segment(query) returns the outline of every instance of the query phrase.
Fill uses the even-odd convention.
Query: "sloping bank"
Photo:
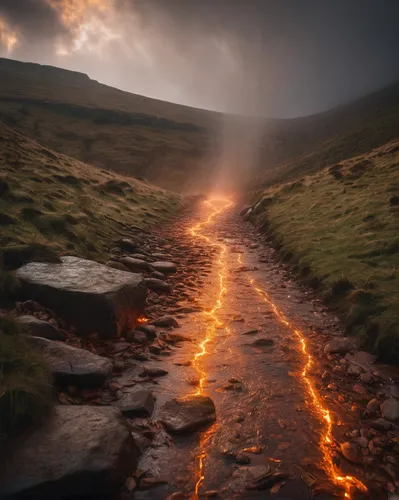
[[[269,234],[282,259],[292,265],[298,273],[317,287],[324,299],[338,311],[348,333],[360,336],[366,348],[372,350],[383,358],[395,362],[399,362],[399,141],[393,141],[365,155],[359,156],[329,167],[316,175],[305,177],[292,183],[275,186],[261,193],[246,215],[260,230]]]

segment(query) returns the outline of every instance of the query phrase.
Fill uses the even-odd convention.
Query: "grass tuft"
[[[51,373],[45,361],[39,352],[31,348],[20,326],[11,318],[0,316],[0,430],[2,434],[8,435],[27,426],[37,423],[46,415],[52,405]]]

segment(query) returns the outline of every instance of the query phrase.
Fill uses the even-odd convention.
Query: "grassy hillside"
[[[219,119],[219,114],[135,95],[93,81],[87,75],[51,67],[0,59],[0,121],[56,151],[106,169],[145,178],[168,188],[183,189],[195,182],[196,175],[204,166],[204,159],[211,149],[212,133]]]
[[[305,276],[318,284],[327,301],[335,306],[342,315],[348,332],[360,335],[366,347],[385,357],[399,362],[399,141],[393,141],[368,153],[333,165],[319,173],[302,178],[294,182],[271,187],[262,193],[257,200],[252,219],[257,226],[270,233],[283,257],[292,264]]]
[[[119,237],[123,230],[130,225],[146,227],[157,222],[175,212],[179,206],[179,196],[147,183],[117,174],[101,170],[50,150],[0,124],[0,250],[18,245],[29,244],[41,244],[49,246],[58,252],[79,255],[101,260],[105,258],[113,239]]]
[[[288,120],[276,120],[269,122],[265,129],[262,150],[262,160],[259,166],[258,174],[250,186],[255,189],[260,184],[266,187],[279,182],[291,180],[316,172],[327,166],[355,156],[366,153],[377,147],[382,145],[399,136],[399,82],[386,88],[353,102],[320,114]]]

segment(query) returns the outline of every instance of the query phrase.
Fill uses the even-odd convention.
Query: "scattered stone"
[[[145,368],[143,372],[139,375],[142,377],[146,377],[146,376],[150,377],[155,378],[167,375],[169,373],[166,370],[158,368]]]
[[[150,276],[153,278],[155,278],[161,280],[165,280],[166,277],[165,274],[161,273],[157,271],[153,271]]]
[[[359,450],[356,444],[348,442],[345,442],[341,444],[341,452],[344,457],[349,461],[355,463],[361,463],[361,456],[359,452]]]
[[[130,342],[133,342],[139,344],[144,344],[148,342],[148,338],[146,333],[136,330],[132,330],[134,331],[130,332],[126,335],[126,339]]]
[[[111,268],[126,272],[131,272],[129,268],[122,263],[117,261],[108,261],[106,264],[106,266],[111,267]]]
[[[370,413],[374,413],[377,412],[380,407],[380,401],[376,398],[374,398],[370,400],[367,405],[367,409]]]
[[[160,272],[164,274],[169,274],[177,272],[177,268],[175,264],[171,262],[161,261],[157,261],[152,263],[151,262],[151,267],[157,271],[158,272]]]
[[[363,373],[362,373],[359,378],[360,378],[360,381],[366,384],[370,384],[373,383],[374,379],[373,375],[371,373],[367,372]]]
[[[168,496],[166,500],[187,500],[187,498],[185,494],[180,492],[176,492]]]
[[[29,315],[25,315],[17,318],[18,323],[22,325],[26,330],[29,334],[37,337],[41,337],[50,340],[65,340],[65,335],[59,331],[56,327],[49,323],[49,322],[38,319],[36,317]]]
[[[382,403],[380,407],[381,411],[383,417],[391,421],[394,421],[399,420],[399,400],[392,398],[391,398]]]
[[[376,361],[377,357],[369,353],[362,351],[358,351],[351,353],[348,352],[345,356],[345,359],[351,364],[360,367],[364,371],[369,371],[372,367],[372,366]]]
[[[323,381],[329,380],[330,378],[330,374],[328,373],[330,372],[324,371],[321,377]]]
[[[114,344],[113,343],[112,350],[113,354],[117,354],[125,351],[129,349],[130,348],[130,344],[127,342],[118,342]]]
[[[205,491],[205,496],[208,498],[215,498],[219,497],[219,491],[217,490],[209,490]]]
[[[103,385],[112,372],[112,362],[108,359],[92,353],[86,350],[77,348],[58,342],[53,341],[38,337],[28,337],[34,347],[40,349],[49,364],[56,384],[62,387],[72,385],[79,387],[99,387]]]
[[[171,316],[163,316],[165,317],[158,318],[149,322],[150,325],[165,327],[179,327],[179,325],[177,321]]]
[[[359,393],[357,394],[363,395],[367,394],[367,389],[363,386],[359,384],[355,384],[353,387],[354,392]]]
[[[155,339],[157,335],[156,332],[156,327],[153,325],[140,325],[136,327],[136,331],[137,330],[141,331],[147,334],[149,338],[154,339]]]
[[[249,344],[253,347],[261,348],[264,347],[270,347],[274,345],[274,341],[271,339],[264,338],[260,338]]]
[[[139,248],[139,244],[135,242],[131,239],[127,238],[122,238],[118,243],[119,247],[127,251],[131,252],[135,252]]]
[[[44,310],[44,308],[42,305],[35,301],[31,300],[28,300],[22,303],[22,307],[24,311],[35,312],[40,312]]]
[[[113,405],[120,409],[123,414],[128,417],[148,417],[152,414],[154,407],[154,398],[153,394],[149,391],[140,389],[141,390],[134,390],[127,393],[124,393],[122,397],[117,401]]]
[[[382,431],[387,431],[391,429],[392,427],[392,423],[384,418],[379,418],[375,420],[374,420],[371,425],[374,429]]]
[[[248,330],[241,333],[241,335],[253,335],[259,333],[259,330],[255,329],[251,329],[253,330]]]
[[[169,294],[172,290],[171,286],[164,281],[154,278],[145,278],[144,280],[147,287],[157,293],[165,293]]]
[[[332,340],[325,345],[324,350],[328,354],[345,354],[351,350],[355,349],[355,344],[353,339],[349,338],[338,338]]]
[[[249,456],[245,454],[240,453],[236,455],[235,462],[240,465],[246,465],[251,463],[251,460]]]
[[[165,403],[160,412],[160,420],[165,426],[168,431],[174,433],[179,433],[193,431],[206,424],[213,423],[216,419],[216,413],[213,401],[208,397],[200,395],[190,395],[184,397],[172,399]]]
[[[149,265],[146,261],[143,260],[130,257],[124,257],[118,260],[121,263],[128,268],[131,272],[135,273],[139,273],[144,271],[148,271],[150,270]]]
[[[146,292],[144,281],[140,275],[125,272],[107,267],[92,261],[75,257],[63,257],[60,264],[34,262],[21,267],[16,274],[21,284],[21,292],[28,297],[32,297],[40,303],[54,311],[67,322],[76,327],[79,333],[86,334],[95,332],[102,338],[111,338],[119,336],[123,330],[134,327],[137,319],[144,311]]]
[[[116,493],[123,484],[126,478],[136,466],[139,452],[119,410],[109,407],[58,405],[43,426],[30,432],[4,463],[0,472],[3,496],[13,498],[20,497],[55,498],[60,499],[97,494]]]

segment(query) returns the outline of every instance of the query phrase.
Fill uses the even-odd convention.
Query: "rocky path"
[[[338,321],[309,290],[301,286],[277,260],[271,245],[237,214],[237,208],[228,200],[208,200],[148,234],[131,227],[131,238],[122,240],[112,249],[108,269],[121,270],[125,288],[127,271],[137,273],[128,283],[136,292],[144,279],[148,289],[146,310],[135,328],[117,340],[80,335],[50,310],[32,301],[18,304],[15,312],[39,339],[34,340],[45,351],[51,363],[59,402],[58,413],[67,405],[82,425],[68,453],[78,453],[81,435],[92,435],[88,456],[79,457],[82,470],[57,470],[57,480],[68,478],[71,491],[79,491],[79,481],[73,485],[71,479],[84,477],[85,470],[98,472],[97,485],[106,474],[96,469],[111,453],[116,463],[108,463],[107,475],[129,476],[122,489],[121,498],[143,500],[192,500],[218,498],[300,500],[310,498],[386,499],[399,488],[399,395],[397,370],[377,364],[374,357],[358,350],[353,340],[344,338]],[[84,423],[86,412],[93,422],[107,419],[118,439],[106,439],[94,424],[88,433]],[[35,485],[48,480],[47,448],[42,442],[41,466],[28,471],[31,477],[46,471],[46,478],[38,478]],[[17,461],[33,457],[38,438],[34,436],[32,446]],[[124,416],[134,443],[128,442],[119,414]],[[39,439],[54,443],[60,436],[48,432]],[[64,411],[58,418],[63,423],[71,420]],[[27,473],[19,470],[14,485]],[[49,454],[53,463],[57,458],[53,448]],[[84,419],[78,405],[85,405]],[[94,488],[88,480],[86,488]]]
[[[169,313],[178,316],[180,334],[191,339],[161,364],[170,372],[155,388],[157,403],[153,416],[154,420],[163,419],[162,408],[167,400],[193,394],[209,395],[216,407],[216,421],[201,431],[182,436],[161,432],[142,458],[140,466],[166,485],[135,493],[138,499],[165,499],[171,491],[179,492],[170,498],[279,498],[283,499],[328,498],[386,498],[396,490],[396,435],[395,415],[381,414],[380,405],[386,399],[396,409],[394,372],[386,367],[377,367],[374,357],[356,350],[355,342],[343,337],[338,320],[307,290],[298,285],[284,266],[277,264],[273,250],[252,228],[241,220],[227,202],[214,202],[203,204],[202,212],[163,229],[162,233],[171,235],[179,243],[178,254],[187,252],[183,269],[197,274],[174,286],[175,290],[186,290],[179,302],[195,304],[199,310],[182,314],[183,309],[169,309]]]

